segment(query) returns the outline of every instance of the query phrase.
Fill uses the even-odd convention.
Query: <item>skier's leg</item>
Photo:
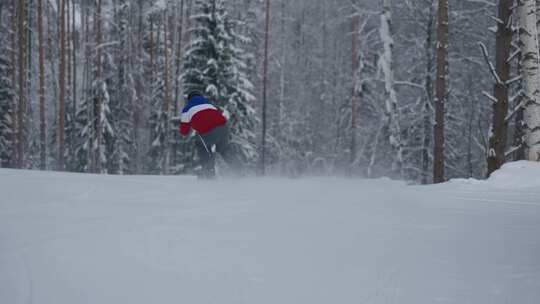
[[[218,132],[219,140],[216,145],[216,150],[224,159],[235,174],[241,174],[241,170],[242,168],[241,163],[231,146],[229,137],[230,137],[229,131],[226,125],[219,128]]]
[[[199,176],[203,178],[213,178],[215,175],[215,158],[213,154],[210,149],[206,147],[202,137],[200,137],[196,145],[201,167],[201,171]]]

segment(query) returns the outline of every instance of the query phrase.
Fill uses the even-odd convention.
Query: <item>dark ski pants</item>
[[[206,134],[201,135],[197,142],[197,148],[201,166],[202,167],[200,177],[215,177],[215,153],[219,153],[235,173],[239,173],[240,168],[240,164],[231,148],[229,140],[229,131],[227,125],[217,127]]]

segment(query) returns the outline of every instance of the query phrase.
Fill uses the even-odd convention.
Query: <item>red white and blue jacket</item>
[[[187,136],[192,128],[197,132],[202,135],[206,134],[215,128],[226,124],[227,120],[221,112],[204,97],[196,95],[192,97],[182,111],[181,118],[180,132],[183,136]]]

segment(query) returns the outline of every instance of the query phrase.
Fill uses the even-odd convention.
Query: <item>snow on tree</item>
[[[78,129],[74,132],[78,133],[75,151],[77,160],[74,166],[77,171],[100,173],[117,173],[117,164],[114,157],[114,153],[117,139],[114,124],[115,119],[112,115],[111,108],[111,93],[116,87],[114,71],[116,67],[113,58],[107,49],[106,42],[106,29],[101,5],[101,0],[96,1],[97,13],[94,20],[95,48],[89,59],[91,66],[89,93],[83,100],[77,112]]]
[[[114,151],[116,135],[111,122],[110,97],[107,82],[95,80],[90,98],[83,100],[78,110],[77,121],[79,125],[78,132],[78,141],[76,149],[77,160],[73,167],[73,171],[103,173],[116,173],[114,160],[112,157]]]
[[[403,176],[403,148],[401,138],[401,130],[399,122],[399,107],[396,92],[394,86],[394,73],[393,56],[394,40],[392,36],[392,15],[391,0],[383,0],[383,10],[381,16],[380,36],[383,43],[383,53],[380,58],[379,65],[384,75],[385,91],[385,126],[388,130],[388,139],[394,151],[394,157],[392,165],[393,172],[399,176]]]
[[[247,50],[252,38],[248,36],[244,36],[238,33],[237,30],[246,27],[245,23],[239,20],[231,21],[230,19],[226,24],[226,28],[233,39],[231,48],[233,52],[232,59],[232,78],[228,86],[228,99],[223,106],[226,111],[229,115],[229,123],[231,130],[231,145],[244,163],[252,163],[258,158],[258,153],[255,142],[256,138],[255,130],[257,125],[256,114],[253,105],[257,100],[253,93],[255,88],[248,75],[248,68],[246,61],[254,57]]]
[[[198,0],[195,3],[195,13],[192,17],[192,26],[190,33],[192,39],[185,54],[183,79],[186,90],[199,90],[204,92],[211,101],[224,110],[230,121],[232,139],[231,144],[242,159],[247,162],[254,161],[257,155],[255,147],[255,112],[252,106],[255,98],[252,92],[254,88],[247,75],[247,68],[245,60],[250,55],[245,53],[243,46],[249,42],[249,38],[238,34],[235,30],[243,25],[237,20],[233,20],[229,17],[223,0],[206,1]]]

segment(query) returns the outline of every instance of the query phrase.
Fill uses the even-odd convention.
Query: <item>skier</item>
[[[229,143],[229,131],[226,118],[200,91],[191,91],[188,95],[187,102],[182,111],[180,119],[180,133],[184,136],[188,136],[193,128],[199,138],[196,145],[202,169],[198,177],[205,178],[215,178],[215,152],[218,152],[234,171],[239,170],[239,162],[237,161]]]

